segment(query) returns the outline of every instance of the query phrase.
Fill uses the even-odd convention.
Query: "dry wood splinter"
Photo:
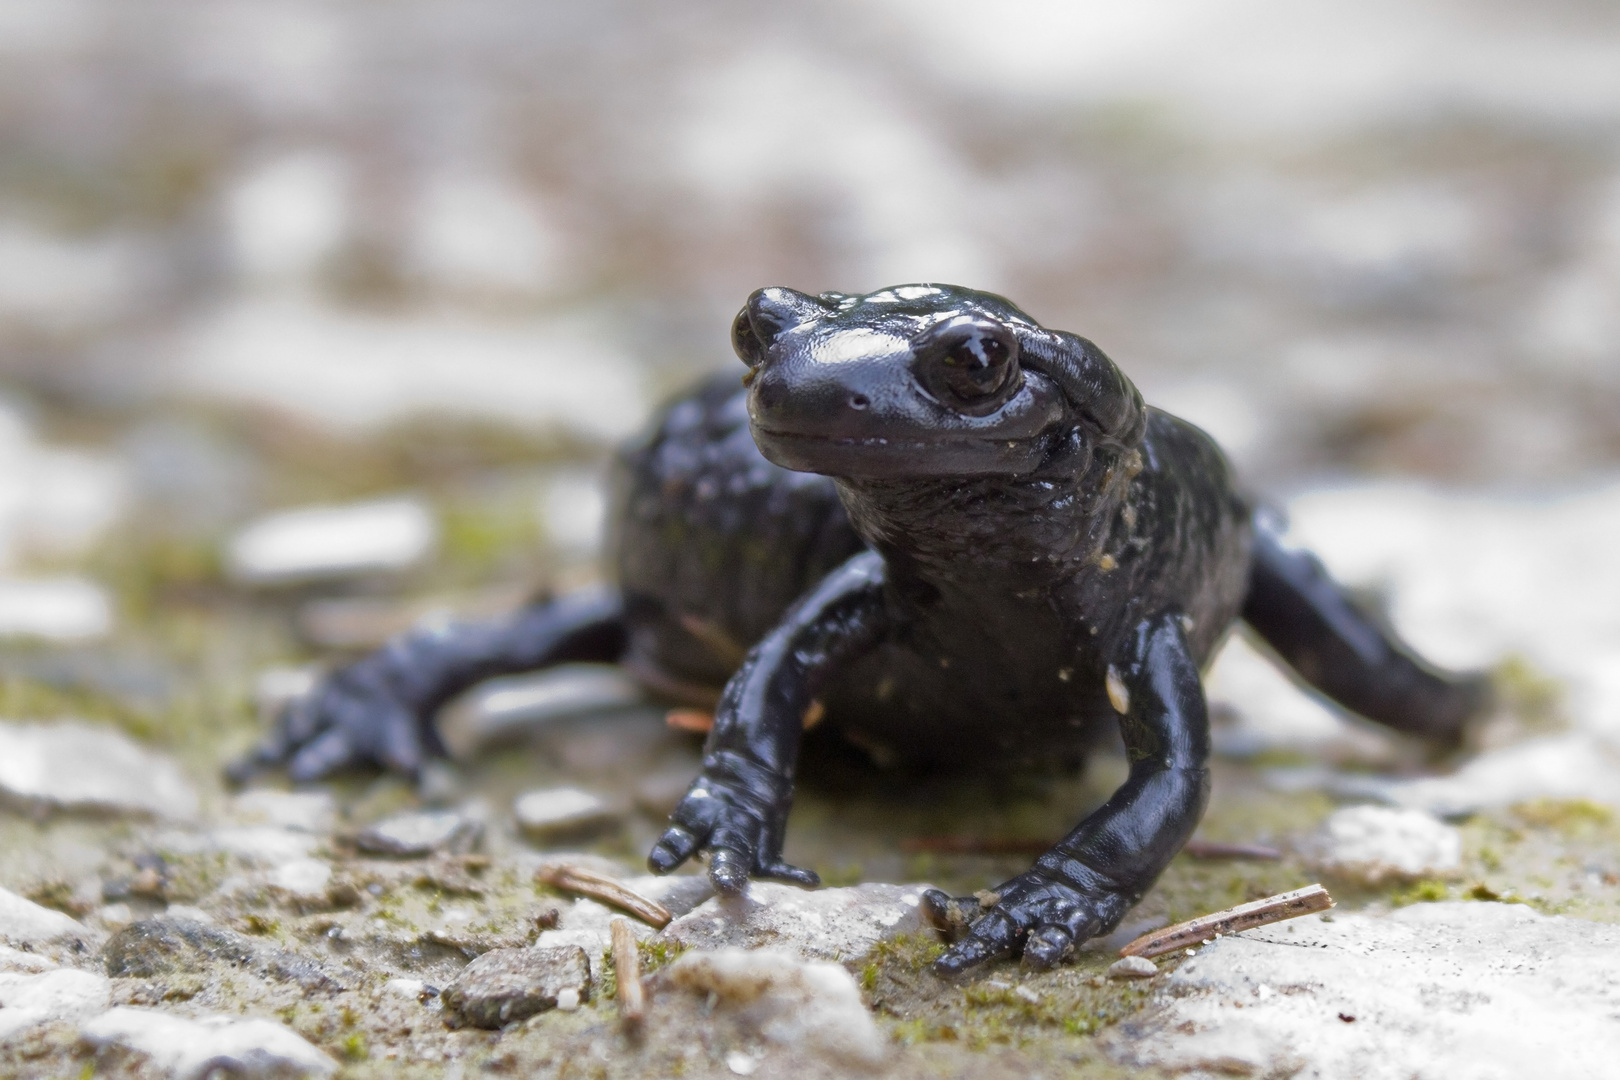
[[[556,864],[543,867],[536,873],[537,880],[558,889],[579,894],[623,910],[657,929],[663,929],[673,918],[672,913],[662,905],[634,891],[615,879],[569,864]]]
[[[628,920],[616,917],[610,924],[612,951],[617,983],[617,999],[621,1015],[626,1022],[639,1023],[646,1015],[646,998],[640,972],[639,952],[634,932]]]
[[[1334,901],[1321,884],[1314,885],[1209,914],[1140,936],[1120,949],[1120,956],[1140,956],[1149,958],[1208,942],[1218,935],[1230,934],[1328,909],[1334,906]]]

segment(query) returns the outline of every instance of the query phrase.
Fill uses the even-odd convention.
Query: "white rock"
[[[402,498],[333,506],[314,506],[283,512],[255,521],[231,539],[227,549],[227,569],[234,580],[257,585],[281,584],[408,569],[426,559],[437,545],[438,526],[427,508],[418,500]]]
[[[0,579],[0,637],[24,637],[64,643],[87,641],[105,637],[113,628],[113,611],[108,595],[102,587],[84,578],[70,577],[28,579],[10,578]]]
[[[233,815],[245,824],[274,826],[278,828],[320,834],[330,833],[335,821],[337,809],[333,796],[327,791],[290,792],[267,789],[258,789],[240,793],[230,802]]]
[[[40,944],[68,938],[88,938],[92,936],[84,926],[67,915],[34,903],[5,889],[0,887],[0,939],[18,946]]]
[[[554,720],[637,705],[646,699],[639,685],[619,668],[597,664],[571,664],[533,674],[490,680],[447,706],[440,714],[438,726],[447,748],[456,759],[466,759],[492,746],[519,740]]]
[[[471,849],[482,832],[482,822],[452,809],[401,813],[380,821],[361,831],[356,838],[357,845],[364,851],[398,857],[421,857],[437,851],[463,852]]]
[[[287,862],[273,869],[267,879],[270,885],[297,896],[310,897],[324,896],[332,877],[332,867],[321,859],[305,858]]]
[[[1301,851],[1317,869],[1377,885],[1386,881],[1448,875],[1461,866],[1462,842],[1460,831],[1424,812],[1363,805],[1343,808],[1330,815],[1316,833],[1301,843]]]
[[[575,833],[606,825],[618,817],[621,811],[606,799],[578,788],[562,787],[526,792],[514,801],[514,814],[521,829],[534,838],[544,840]]]
[[[43,725],[0,722],[0,797],[32,807],[149,816],[185,820],[195,817],[199,805],[193,789],[173,760],[142,747],[118,730],[71,721]]]
[[[840,964],[804,960],[792,953],[771,949],[750,950],[730,947],[714,951],[695,951],[684,954],[666,969],[671,986],[715,997],[719,1007],[733,1010],[766,1041],[831,1058],[839,1064],[872,1067],[882,1062],[887,1052],[887,1041],[866,1010],[853,977]]]
[[[146,1055],[157,1069],[175,1080],[200,1080],[220,1069],[234,1077],[271,1078],[316,1076],[325,1077],[336,1071],[337,1063],[284,1025],[266,1019],[229,1016],[205,1016],[193,1019],[142,1008],[116,1007],[81,1026],[81,1037],[96,1048],[116,1046]]]
[[[110,981],[103,975],[67,968],[63,968],[39,974],[0,974],[0,1041],[36,1024],[60,1020],[75,1020],[104,1011],[109,1005]]]
[[[1118,978],[1141,978],[1152,977],[1158,973],[1157,965],[1149,958],[1138,956],[1126,956],[1110,965],[1106,972],[1109,977]]]
[[[755,881],[738,897],[716,896],[669,924],[660,937],[692,948],[713,949],[728,946],[751,948],[770,946],[815,960],[853,960],[866,954],[877,942],[924,929],[919,907],[921,895],[930,886],[869,883],[851,887],[809,891],[781,883]]]
[[[1612,1077],[1620,1051],[1620,1027],[1613,1018],[1620,1005],[1620,927],[1536,913],[1520,905],[1457,902],[1412,905],[1388,915],[1336,914],[1332,923],[1306,918],[1220,938],[1168,976],[1162,1006],[1104,1036],[1111,1054],[1130,1065],[1231,1074],[1312,1076],[1324,1080],[1439,1080],[1454,1077],[1504,1078],[1545,1075],[1574,1080]]]
[[[423,980],[402,977],[396,977],[388,980],[384,985],[384,992],[416,1001],[428,985]]]

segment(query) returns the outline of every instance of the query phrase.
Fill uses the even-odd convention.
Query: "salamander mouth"
[[[1014,438],[954,435],[934,438],[816,434],[776,431],[755,426],[756,443],[767,458],[790,470],[856,477],[889,477],[991,473],[1020,474],[1034,470],[1043,454],[1043,440],[1035,435]]]

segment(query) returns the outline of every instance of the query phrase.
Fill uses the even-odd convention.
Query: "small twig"
[[[640,971],[639,951],[633,930],[628,920],[616,917],[610,924],[613,957],[617,984],[617,998],[622,1019],[633,1024],[641,1022],[645,1016],[646,1002]]]
[[[1182,853],[1196,859],[1233,859],[1278,860],[1283,855],[1279,850],[1264,845],[1248,843],[1233,843],[1192,839],[1182,847]]]
[[[537,880],[560,890],[576,893],[618,908],[661,930],[673,919],[672,913],[662,905],[633,891],[615,879],[567,864],[553,864],[542,867],[536,874]]]
[[[1149,958],[1210,941],[1217,935],[1230,934],[1324,910],[1334,906],[1334,901],[1322,885],[1315,884],[1301,889],[1273,896],[1200,917],[1146,934],[1130,942],[1120,950],[1120,956],[1141,956]]]

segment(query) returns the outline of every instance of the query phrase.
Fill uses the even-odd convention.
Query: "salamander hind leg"
[[[1470,722],[1484,712],[1490,701],[1489,679],[1482,675],[1451,675],[1434,668],[1354,605],[1313,554],[1286,548],[1264,524],[1256,527],[1251,585],[1241,614],[1262,639],[1308,683],[1354,713],[1446,748],[1461,745]]]
[[[285,764],[293,781],[308,781],[354,766],[374,766],[416,776],[427,758],[444,754],[432,720],[439,705],[481,680],[576,661],[614,662],[623,655],[626,637],[621,600],[617,590],[591,589],[526,607],[502,619],[483,623],[420,628],[398,636],[376,652],[329,674],[306,696],[285,709],[262,744],[226,769],[231,780],[240,783],[258,772]]]

